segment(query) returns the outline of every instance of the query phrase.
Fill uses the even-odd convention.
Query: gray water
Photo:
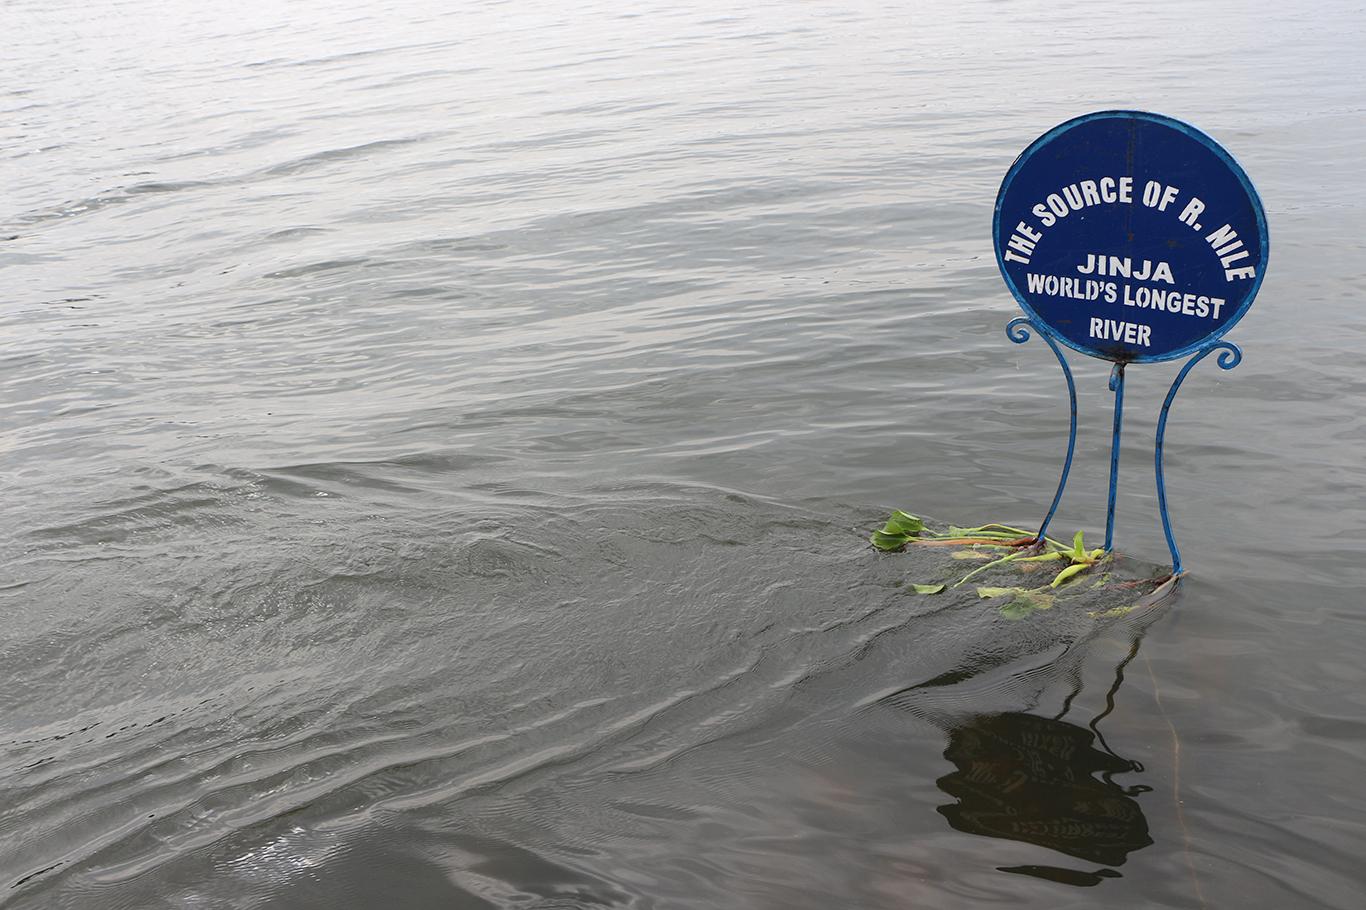
[[[0,445],[4,516],[0,529],[0,905],[17,908],[494,907],[1362,907],[1366,851],[1366,472],[1361,297],[1366,210],[1366,16],[1356,4],[800,3],[197,3],[14,2],[0,9]],[[909,556],[875,554],[865,535],[893,507],[964,523],[1038,521],[1056,483],[1066,422],[1056,362],[1038,341],[1012,346],[1001,329],[1017,313],[990,256],[990,210],[1000,178],[1021,148],[1056,121],[1109,106],[1153,109],[1198,123],[1236,154],[1264,196],[1274,252],[1260,299],[1233,334],[1247,358],[1230,374],[1206,361],[1188,379],[1168,430],[1168,481],[1189,577],[1165,604],[1107,623],[1065,611],[1007,623],[988,606],[908,595]],[[1124,554],[1165,563],[1150,466],[1154,417],[1175,365],[1131,370],[1117,533]],[[1054,530],[1097,540],[1103,520],[1110,403],[1104,363],[1078,362],[1082,416],[1077,468]],[[1026,837],[991,829],[1001,817],[1025,820]]]

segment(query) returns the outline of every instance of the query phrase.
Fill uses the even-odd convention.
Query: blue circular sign
[[[1036,139],[1008,169],[997,198],[993,228],[997,261],[1008,288],[1040,329],[1079,352],[1115,362],[1151,362],[1175,359],[1203,347],[1227,332],[1249,308],[1263,279],[1268,260],[1269,242],[1263,205],[1247,176],[1231,155],[1208,136],[1186,123],[1157,114],[1137,111],[1103,111],[1068,120]]]

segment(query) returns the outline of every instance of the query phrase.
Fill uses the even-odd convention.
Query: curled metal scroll
[[[1166,540],[1172,557],[1173,577],[1183,575],[1183,566],[1180,554],[1174,539],[1167,504],[1163,468],[1164,435],[1169,412],[1179,388],[1187,375],[1196,364],[1213,352],[1220,351],[1216,361],[1221,370],[1232,370],[1240,363],[1243,355],[1241,349],[1231,342],[1220,341],[1201,350],[1189,359],[1176,376],[1163,403],[1156,431],[1155,454],[1156,483],[1160,515]]]
[[[1006,328],[1006,334],[1010,341],[1017,344],[1023,344],[1031,338],[1030,328],[1036,331],[1052,350],[1061,365],[1067,384],[1070,402],[1070,421],[1069,438],[1065,460],[1057,489],[1048,512],[1035,536],[1037,540],[1043,539],[1050,523],[1059,505],[1072,465],[1076,442],[1078,409],[1075,385],[1070,367],[1063,353],[1047,332],[1043,331],[1028,317],[1017,317],[1009,322]]]

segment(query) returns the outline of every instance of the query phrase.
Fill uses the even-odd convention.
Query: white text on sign
[[[1002,253],[1002,258],[1009,262],[1029,264],[1036,248],[1045,235],[1046,230],[1070,215],[1098,205],[1133,205],[1135,180],[1132,176],[1106,177],[1082,180],[1051,193],[1030,209],[1039,227],[1021,219],[1014,228]],[[1256,264],[1235,265],[1250,259],[1250,253],[1231,225],[1226,223],[1203,237],[1219,259],[1227,281],[1256,278]],[[1165,212],[1180,198],[1180,189],[1156,180],[1148,180],[1144,184],[1138,201],[1145,207]],[[1204,229],[1199,217],[1207,207],[1199,197],[1191,196],[1176,217],[1179,222],[1198,232]]]

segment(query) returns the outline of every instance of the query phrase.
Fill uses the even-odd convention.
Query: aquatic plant
[[[1062,563],[1046,585],[980,586],[975,590],[981,598],[1010,598],[1000,609],[1006,618],[1021,618],[1039,610],[1051,609],[1058,589],[1072,586],[1081,575],[1112,558],[1104,549],[1086,549],[1082,531],[1076,533],[1070,546],[1048,537],[1041,538],[1024,530],[996,523],[973,527],[951,526],[943,533],[932,531],[923,519],[897,509],[869,539],[874,548],[886,552],[902,551],[910,547],[956,547],[950,555],[956,560],[982,562],[958,578],[936,583],[911,583],[909,588],[920,595],[934,595],[960,587],[989,571],[1010,568],[1020,569],[1022,574],[1032,573],[1046,563]],[[1090,587],[1099,587],[1108,583],[1108,575],[1104,575]]]

